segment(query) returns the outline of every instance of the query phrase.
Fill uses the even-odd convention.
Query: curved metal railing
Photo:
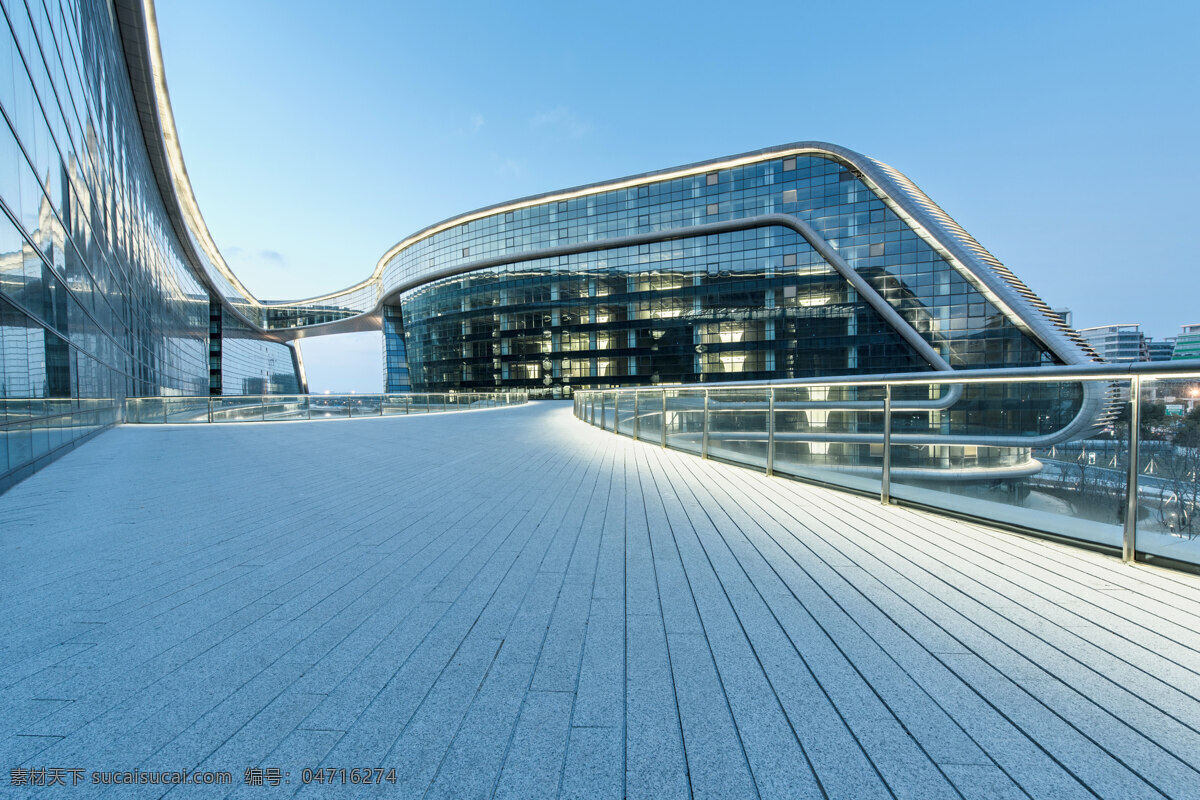
[[[777,474],[878,495],[883,503],[901,501],[1122,552],[1125,559],[1154,558],[1200,565],[1200,409],[1200,385],[1200,360],[1188,361],[876,376],[805,381],[625,388],[575,392],[575,415],[587,423],[644,441]],[[1121,415],[1111,419],[1104,396],[1122,397]],[[1141,424],[1144,409],[1153,410],[1153,423]]]

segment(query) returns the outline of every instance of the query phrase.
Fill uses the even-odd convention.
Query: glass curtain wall
[[[955,369],[1037,365],[1057,360],[883,202],[850,167],[829,156],[778,159],[497,213],[436,234],[404,248],[386,266],[383,290],[429,272],[551,247],[595,244],[588,252],[532,262],[521,260],[403,292],[398,303],[406,326],[387,335],[407,342],[407,366],[414,390],[511,386],[559,394],[573,387],[698,380],[776,378],[908,370],[927,366],[794,230],[767,224],[735,232],[604,250],[604,240],[778,213],[802,219]]]
[[[149,162],[121,45],[110,7],[98,0],[31,2],[0,0],[0,313],[0,434],[0,490],[94,431],[119,421],[125,397],[152,395],[208,395],[210,383],[209,293],[189,265],[168,217]]]

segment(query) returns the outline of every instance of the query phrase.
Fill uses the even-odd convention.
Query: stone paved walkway
[[[576,422],[567,403],[418,417],[298,423],[118,428],[60,460],[0,497],[0,796],[159,797],[163,786],[24,790],[10,786],[13,768],[108,770],[228,770],[233,786],[174,786],[167,797],[386,796],[444,798],[1017,798],[1200,798],[1200,579],[872,502],[633,442]],[[303,785],[303,769],[393,767],[395,782],[375,788]],[[279,788],[243,786],[247,767],[281,769]]]

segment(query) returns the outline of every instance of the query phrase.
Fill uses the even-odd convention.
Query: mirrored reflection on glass
[[[1137,549],[1141,553],[1200,565],[1200,374],[1168,379],[1141,379],[1139,419]]]

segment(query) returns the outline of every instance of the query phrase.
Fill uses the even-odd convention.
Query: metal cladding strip
[[[297,346],[294,342],[289,342],[288,345],[292,355],[293,361],[293,365],[299,380],[299,387],[302,394],[308,394],[308,383],[301,348]]]
[[[993,480],[1028,477],[1038,474],[1044,465],[1036,459],[1031,458],[1022,464],[999,467],[961,467],[950,470],[940,470],[936,468],[892,467],[889,472],[892,480],[915,479],[935,479],[941,482],[957,483],[984,479]],[[834,465],[819,468],[823,471],[877,479],[882,471],[877,468]],[[800,469],[786,474],[796,474],[800,477],[809,477],[817,480],[828,479],[820,471]]]

